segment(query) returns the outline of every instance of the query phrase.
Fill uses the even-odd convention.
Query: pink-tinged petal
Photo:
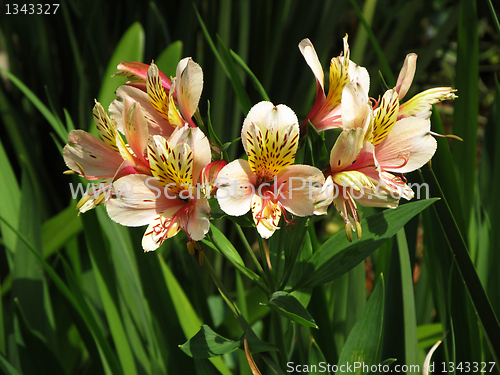
[[[181,230],[181,227],[179,221],[171,217],[171,214],[168,212],[163,212],[154,217],[146,230],[142,240],[142,246],[145,252],[153,251],[157,249],[165,240],[174,236]]]
[[[415,117],[411,117],[398,120],[385,140],[375,147],[375,152],[378,162],[384,170],[402,173],[410,172],[421,167],[431,159],[435,152],[437,147],[437,142],[430,134],[430,121]]]
[[[123,177],[113,183],[115,198],[111,199],[106,202],[106,206],[108,214],[112,220],[122,225],[129,226],[140,226],[148,224],[155,218],[158,213],[163,212],[164,215],[171,216],[186,203],[175,197],[165,195],[164,188],[154,177],[136,174]]]
[[[176,129],[168,141],[170,145],[183,144],[187,144],[193,152],[193,167],[192,176],[193,180],[192,185],[197,185],[201,170],[211,162],[211,153],[210,144],[207,137],[205,135],[199,128],[192,128],[186,125]]]
[[[281,170],[277,177],[276,183],[281,192],[278,196],[279,202],[291,213],[298,216],[308,216],[314,214],[316,200],[322,189],[325,179],[323,173],[318,169],[314,167],[306,165],[292,165]]]
[[[338,187],[334,184],[331,176],[328,176],[321,190],[321,191],[318,195],[314,204],[315,208],[314,209],[314,215],[323,215],[327,213],[327,210],[333,201],[335,194],[336,188],[338,191]]]
[[[116,173],[113,179],[115,181],[122,177],[132,174],[139,174],[130,161],[130,160],[126,159],[128,160],[124,160],[116,172]]]
[[[201,199],[196,199],[193,210],[189,214],[187,226],[186,230],[190,238],[195,241],[199,241],[203,239],[208,231],[210,226],[209,216],[210,214],[210,206],[207,200],[203,197],[199,198]]]
[[[113,76],[125,76],[129,79],[127,83],[145,83],[147,79],[147,74],[149,67],[149,65],[143,63],[130,61],[123,61],[117,66],[118,71]],[[167,90],[171,89],[170,88],[170,80],[161,72],[159,72],[160,79],[163,87]]]
[[[222,210],[226,213],[232,216],[240,216],[246,214],[250,209],[252,198],[255,193],[256,176],[252,171],[247,161],[241,159],[237,159],[227,165],[220,171],[219,175],[215,181],[217,188],[217,199]]]
[[[371,177],[371,172],[375,177],[379,172],[380,168],[378,162],[375,157],[375,148],[372,143],[365,141],[355,161],[350,165],[343,169],[344,171],[355,170],[361,171]]]
[[[396,122],[398,116],[399,104],[398,93],[393,89],[387,90],[382,99],[379,107],[375,111],[373,123],[373,137],[371,141],[374,145],[379,144],[389,133]]]
[[[370,107],[368,96],[361,85],[352,82],[347,84],[342,93],[342,116],[343,130],[361,128],[365,134],[366,132],[371,120],[371,105]]]
[[[149,135],[160,135],[167,138],[170,136],[174,129],[172,125],[154,109],[148,96],[145,92],[131,86],[123,85],[118,88],[116,92],[117,99],[112,102],[109,109],[111,120],[116,122],[116,126],[120,132],[125,133],[123,122],[123,102],[128,99],[140,103],[142,112],[148,123],[148,131]]]
[[[219,160],[210,163],[202,169],[201,174],[201,183],[205,189],[205,193],[208,199],[213,197],[218,187],[215,185],[215,181],[219,174],[222,169],[228,164],[226,160]]]
[[[398,99],[402,100],[408,91],[410,87],[413,80],[416,69],[416,65],[417,55],[414,53],[409,53],[406,57],[402,68],[398,77],[397,83],[395,89],[399,94]]]
[[[358,84],[362,87],[365,93],[368,94],[370,87],[370,79],[369,74],[366,68],[362,67],[351,61],[349,61],[349,76],[350,82]]]
[[[453,93],[457,91],[449,87],[442,87],[438,88],[429,89],[416,95],[406,102],[402,104],[399,109],[399,118],[404,117],[413,116],[415,115],[422,118],[427,119],[430,117],[432,105],[445,100],[451,100],[458,97]]]
[[[307,63],[311,69],[317,81],[317,85],[316,100],[320,97],[325,98],[324,87],[324,74],[323,69],[319,60],[317,54],[311,41],[307,37],[299,43],[299,49]]]
[[[191,118],[194,114],[198,106],[199,100],[200,100],[203,87],[203,72],[200,66],[190,58],[183,58],[178,64],[176,72],[177,102],[185,120],[192,122]]]
[[[399,177],[387,172],[382,172],[381,177],[388,186],[390,191],[390,195],[392,199],[396,199],[403,198],[410,200],[414,197],[414,193],[408,185]]]
[[[68,143],[64,148],[63,155],[66,165],[71,169],[88,179],[97,179],[110,177],[114,177],[117,170],[123,161],[122,157],[112,148],[97,137],[82,130],[72,130],[68,136]]]
[[[269,199],[263,199],[258,195],[256,194],[252,197],[251,206],[252,213],[257,230],[259,234],[262,238],[267,239],[272,236],[276,229],[279,229],[278,225],[281,215],[281,209],[278,204],[273,202]]]
[[[142,112],[140,103],[136,102],[130,102],[130,98],[124,101],[124,113],[125,133],[126,138],[130,147],[134,153],[134,158],[139,164],[148,165],[148,163],[144,157],[148,141],[148,124]]]
[[[330,166],[332,172],[344,170],[354,162],[362,149],[364,136],[363,129],[359,128],[356,129],[344,130],[337,139],[331,151],[330,158]]]

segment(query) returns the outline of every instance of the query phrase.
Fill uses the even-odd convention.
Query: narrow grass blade
[[[482,286],[473,264],[470,258],[467,247],[452,214],[446,199],[432,170],[427,168],[423,170],[424,179],[429,185],[432,192],[442,198],[436,205],[435,209],[450,245],[454,258],[460,272],[461,277],[464,282],[483,327],[496,362],[499,363],[500,353],[500,326],[489,300]]]
[[[258,79],[245,62],[240,56],[233,51],[231,50],[230,52],[232,57],[248,75],[252,83],[257,91],[260,95],[262,100],[266,101],[270,101],[269,97],[266,92],[264,88]]]
[[[123,374],[123,373],[103,333],[91,311],[83,295],[74,290],[70,290],[64,282],[49,264],[44,260],[42,256],[24,236],[12,226],[7,221],[3,216],[0,216],[0,221],[6,224],[38,259],[44,269],[59,291],[71,304],[85,322],[85,326],[89,328],[93,335],[98,345],[100,355],[104,366],[110,369],[113,374]],[[67,269],[71,277],[72,276],[68,266]]]
[[[344,347],[338,363],[339,367],[347,368],[347,364],[357,363],[359,367],[351,367],[353,372],[359,374],[363,373],[362,365],[370,366],[380,364],[380,347],[382,335],[385,300],[384,283],[382,277],[371,295],[361,316],[351,332]]]
[[[82,217],[83,224],[85,229],[84,232],[87,245],[101,299],[113,339],[121,365],[125,375],[129,374],[133,375],[137,374],[134,358],[123,324],[119,304],[118,293],[116,283],[113,277],[114,271],[110,264],[105,244],[104,238],[95,217],[95,212],[88,213]]]
[[[19,323],[20,331],[25,346],[19,348],[20,352],[22,369],[24,374],[43,375],[64,375],[65,373],[60,361],[49,347],[46,339],[41,335],[39,331],[32,329],[24,311],[21,305],[17,299],[15,299],[16,314],[19,318]],[[43,362],[44,366],[38,366]]]
[[[455,134],[461,137],[464,141],[455,143],[453,149],[453,157],[458,177],[458,187],[462,200],[466,228],[468,227],[474,204],[474,196],[476,189],[476,179],[477,131],[479,100],[479,67],[478,26],[476,6],[476,0],[461,0],[458,32],[456,82],[459,98],[456,99],[454,107],[453,130]]]
[[[6,375],[22,375],[15,367],[11,365],[5,356],[1,353],[0,354],[0,367]]]
[[[17,228],[19,217],[19,211],[21,195],[17,180],[15,176],[2,144],[0,140],[0,169],[2,172],[2,177],[0,180],[0,216],[6,218],[11,226]],[[17,236],[2,222],[0,226],[2,236],[2,240],[7,250],[12,253],[14,253]]]
[[[61,121],[57,118],[53,114],[33,92],[20,80],[11,73],[3,68],[0,67],[0,72],[4,73],[11,81],[15,85],[20,89],[31,102],[40,112],[42,114],[52,127],[63,143],[67,143],[67,131],[62,125]]]
[[[360,9],[355,0],[349,0],[352,6],[358,17],[362,23],[366,31],[379,60],[381,66],[381,70],[386,80],[391,87],[395,85],[396,81],[390,67],[377,39],[372,31],[370,26]]]
[[[244,88],[240,78],[233,60],[229,51],[221,38],[217,35],[218,42],[221,48],[221,56],[229,73],[228,77],[232,84],[239,104],[242,111],[245,116],[250,109],[252,105],[247,93]]]
[[[419,364],[417,346],[417,331],[415,309],[415,304],[413,282],[413,274],[411,266],[406,237],[404,229],[400,229],[396,236],[397,240],[400,265],[402,299],[403,309],[404,331],[405,353],[405,363],[410,366]]]

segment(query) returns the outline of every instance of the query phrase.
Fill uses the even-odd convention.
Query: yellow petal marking
[[[111,121],[109,117],[100,103],[96,101],[93,111],[94,121],[98,130],[100,135],[104,142],[116,151],[119,152],[119,147],[116,143],[120,141],[124,144],[122,137],[117,137],[118,132],[116,128],[116,124]]]
[[[299,138],[299,130],[298,126],[290,126],[285,129],[279,129],[271,130],[263,126],[258,126],[251,124],[247,132],[247,147],[249,164],[252,170],[261,182],[265,182],[272,181],[277,174],[285,167],[294,164]]]
[[[171,194],[178,195],[181,191],[189,189],[192,184],[193,160],[193,153],[190,147],[186,144],[178,144],[173,147],[162,137],[156,137],[149,141],[148,148],[149,161],[152,173],[163,186],[167,186]]]
[[[329,90],[325,104],[330,110],[341,104],[342,92],[345,86],[350,82],[349,72],[349,61],[350,53],[346,35],[343,40],[344,42],[344,56],[342,60],[341,56],[331,59],[330,66],[329,86]]]
[[[185,122],[182,118],[174,102],[173,97],[173,91],[172,89],[169,95],[169,101],[167,119],[170,124],[175,127],[180,126],[184,126]],[[174,87],[174,85],[171,86]]]
[[[153,62],[148,70],[147,77],[147,93],[152,105],[159,114],[163,117],[168,120],[169,106],[169,102],[167,94],[162,86],[161,79],[159,75],[159,71],[156,65]]]
[[[398,93],[394,90],[388,90],[384,95],[381,101],[380,107],[377,110],[374,117],[373,126],[373,137],[372,144],[375,145],[379,144],[389,133],[392,128],[396,122],[398,116],[399,110],[399,104]]]

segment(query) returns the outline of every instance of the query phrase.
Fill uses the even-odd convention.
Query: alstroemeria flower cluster
[[[202,177],[202,172],[211,162],[211,152],[208,140],[200,129],[195,126],[192,117],[197,109],[203,85],[203,74],[201,68],[190,58],[184,58],[177,66],[177,77],[169,79],[153,63],[149,66],[141,63],[125,62],[119,65],[117,75],[126,75],[130,81],[116,90],[117,99],[111,103],[108,115],[98,102],[94,108],[94,119],[101,139],[82,130],[75,130],[70,133],[63,153],[66,164],[74,172],[89,180],[101,180],[101,188],[83,197],[77,207],[81,213],[93,208],[100,203],[104,203],[111,218],[119,223],[128,226],[149,225],[143,239],[143,248],[147,251],[156,249],[166,239],[184,229],[189,239],[194,241],[201,240],[208,231],[210,208],[205,195],[206,189],[201,189],[198,182]],[[213,186],[214,175],[207,185]]]
[[[269,238],[280,226],[280,222],[294,223],[294,216],[324,215],[332,202],[344,220],[347,238],[352,241],[352,230],[361,238],[361,226],[357,205],[396,208],[401,198],[412,199],[414,194],[407,184],[403,174],[419,168],[430,160],[436,149],[436,142],[430,129],[430,111],[434,103],[455,97],[451,88],[438,88],[427,90],[401,104],[412,82],[416,67],[416,54],[407,56],[395,87],[386,91],[379,103],[369,98],[370,79],[367,70],[351,61],[346,35],[343,53],[330,60],[329,89],[325,92],[323,70],[310,39],[304,39],[298,46],[316,79],[317,87],[314,105],[301,124],[293,110],[283,104],[275,105],[267,101],[255,104],[244,119],[240,137],[247,158],[234,160],[212,160],[211,142],[192,118],[197,111],[203,88],[203,70],[190,58],[183,59],[177,64],[176,77],[166,77],[154,63],[122,62],[116,75],[127,76],[128,82],[116,90],[116,98],[107,111],[97,102],[94,108],[94,118],[100,138],[81,130],[72,130],[63,152],[65,161],[71,171],[89,180],[101,180],[101,187],[90,194],[85,194],[77,206],[82,213],[103,203],[111,219],[125,226],[147,226],[142,242],[145,251],[155,250],[167,239],[182,231],[186,233],[190,252],[200,248],[196,242],[204,238],[210,227],[210,198],[228,215],[241,216],[250,212],[257,231],[262,238]],[[310,165],[295,164],[300,138],[306,136],[309,121],[319,131],[338,128],[340,133],[331,151],[329,165],[322,170]]]
[[[346,223],[346,236],[352,241],[352,231],[356,231],[359,239],[361,235],[360,219],[356,206],[356,201],[364,206],[372,206],[392,208],[397,207],[400,198],[412,199],[414,194],[405,181],[403,174],[420,168],[431,159],[438,147],[430,129],[430,117],[432,105],[438,102],[456,97],[452,88],[448,87],[430,89],[416,95],[405,103],[399,104],[406,94],[414,77],[417,56],[413,53],[407,56],[395,87],[386,91],[378,105],[374,109],[368,96],[369,79],[365,74],[366,70],[348,61],[349,53],[346,36],[344,40],[344,55],[331,61],[330,90],[326,100],[323,92],[322,69],[311,42],[306,38],[298,46],[317,79],[318,88],[314,105],[306,120],[310,122],[319,130],[341,127],[342,131],[331,151],[329,168],[324,170],[326,181],[316,206],[316,213],[324,213],[332,201]],[[335,94],[330,94],[333,88]]]

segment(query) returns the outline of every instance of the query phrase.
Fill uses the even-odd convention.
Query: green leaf
[[[98,100],[104,108],[108,108],[110,104],[115,98],[115,90],[126,82],[126,77],[119,76],[114,78],[113,75],[117,70],[119,63],[123,61],[133,61],[142,62],[144,53],[145,37],[144,31],[140,22],[136,22],[129,27],[120,40],[109,62],[106,70],[104,76],[100,91],[98,96]],[[93,121],[92,121],[89,128],[89,132],[95,135],[98,135],[97,129]]]
[[[164,73],[168,78],[176,76],[176,70],[178,62],[181,60],[183,45],[182,41],[175,41],[170,44],[159,56],[155,61],[155,63],[160,71]]]
[[[384,301],[385,295],[383,278],[380,278],[367,303],[363,312],[350,334],[346,342],[339,360],[338,366],[344,366],[345,369],[348,364],[357,363],[368,366],[379,364],[381,338],[382,338],[384,307]],[[358,368],[353,368],[353,373],[360,374],[364,372],[362,366]]]
[[[200,359],[201,358],[210,358],[234,352],[240,347],[241,343],[240,341],[235,341],[227,339],[217,334],[207,325],[203,325],[196,335],[191,338],[185,343],[179,346],[185,353],[191,357]]]
[[[307,127],[307,131],[306,146],[307,148],[306,159],[308,163],[321,169],[322,168],[329,163],[329,154],[326,147],[325,142],[325,137],[324,132],[319,133],[309,120]]]
[[[10,364],[3,354],[3,353],[0,352],[0,367],[6,375],[22,375],[15,367]]]
[[[60,361],[49,348],[47,341],[38,331],[32,329],[28,321],[24,311],[17,297],[14,301],[16,308],[16,315],[19,319],[20,332],[24,343],[24,347],[20,347],[21,361],[23,372],[28,374],[30,373],[44,375],[44,374],[48,375],[65,374]],[[38,367],[41,362],[45,366]]]
[[[207,240],[203,240],[203,244],[204,243],[215,249],[220,252],[241,272],[246,276],[258,284],[265,288],[261,278],[256,274],[245,266],[243,261],[240,255],[229,240],[225,236],[219,229],[212,225],[210,229],[212,241],[215,246],[210,246],[210,244]]]
[[[81,232],[83,228],[80,216],[76,215],[76,210],[73,204],[71,205],[48,220],[43,223],[42,228],[42,240],[43,256],[46,258],[53,254],[58,250],[69,240]]]
[[[443,335],[443,330],[442,323],[435,323],[431,324],[427,324],[418,326],[417,329],[418,348],[424,350],[422,349],[427,349],[431,347],[438,341],[442,339]]]
[[[161,256],[158,256],[159,261],[163,272],[165,283],[167,287],[176,311],[182,329],[186,338],[193,337],[202,325],[202,321],[197,314],[182,288],[172,272]],[[218,370],[223,374],[231,375],[230,371],[224,363],[221,358],[212,358],[211,361]]]
[[[317,329],[318,327],[310,314],[294,296],[286,292],[282,291],[277,292],[273,293],[269,301],[266,305],[274,309],[280,314],[285,317],[302,325],[315,328]]]
[[[369,255],[392,236],[412,218],[437,200],[438,199],[427,199],[403,205],[393,210],[385,210],[361,221],[363,232],[363,236],[361,240],[356,240],[352,243],[348,241],[343,231],[333,236],[320,247],[309,260],[302,279],[294,289],[299,287],[320,285],[331,281],[350,270]]]

